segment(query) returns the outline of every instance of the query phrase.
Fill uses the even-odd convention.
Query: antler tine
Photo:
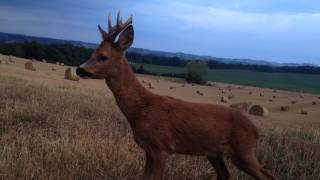
[[[120,15],[120,11],[118,11],[117,16],[117,24],[116,25],[117,27],[121,27],[121,22],[120,18],[121,20]]]
[[[108,25],[109,31],[106,36],[108,36],[110,41],[114,41],[117,35],[125,28],[129,25],[132,24],[132,14],[129,18],[125,23],[122,22],[122,18],[120,16],[120,10],[117,14],[117,18],[115,26],[112,26],[111,18],[111,14],[109,12],[108,19]],[[100,28],[99,29],[101,32],[102,28],[101,29],[101,31]]]
[[[112,24],[111,15],[109,12],[108,19],[108,32],[111,33],[113,28],[112,29]]]
[[[107,38],[108,35],[98,23],[98,28],[101,34],[104,39]]]
[[[121,24],[121,25],[123,28],[131,24],[132,24],[132,15],[130,15],[130,16],[126,22]]]

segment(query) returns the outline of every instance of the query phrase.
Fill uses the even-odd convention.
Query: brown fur
[[[257,129],[253,123],[244,115],[239,111],[228,107],[217,105],[188,102],[168,96],[163,96],[157,95],[147,90],[140,84],[129,65],[125,57],[125,52],[127,48],[131,46],[133,39],[133,28],[130,22],[127,21],[124,26],[121,21],[117,21],[117,25],[109,29],[109,33],[107,33],[99,26],[100,31],[104,40],[99,46],[89,60],[77,69],[77,73],[81,76],[88,76],[96,78],[105,78],[108,86],[114,94],[116,101],[118,105],[130,124],[133,132],[135,141],[146,153],[146,163],[142,179],[148,179],[158,180],[162,179],[166,160],[169,155],[174,153],[194,155],[202,155],[207,157],[217,173],[217,179],[230,179],[229,173],[223,159],[224,155],[228,155],[239,168],[257,179],[276,179],[270,173],[263,169],[256,159],[254,151],[257,143],[258,133]],[[117,42],[114,42],[116,32],[121,33]],[[106,61],[101,61],[107,57]]]

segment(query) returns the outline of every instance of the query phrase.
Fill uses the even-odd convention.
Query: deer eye
[[[103,61],[101,62],[108,60],[109,58],[108,57],[103,55],[99,55],[98,60],[99,61]]]

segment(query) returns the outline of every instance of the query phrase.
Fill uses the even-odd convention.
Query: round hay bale
[[[35,68],[33,63],[31,61],[27,61],[29,62],[26,62],[24,66],[26,70],[36,71],[36,68]]]
[[[255,105],[251,106],[249,110],[249,114],[257,116],[267,116],[269,113],[268,109],[265,107],[261,105]]]
[[[286,105],[282,106],[280,108],[281,111],[289,111],[290,110],[290,106]]]
[[[305,109],[301,109],[300,113],[304,115],[307,115],[308,113],[309,112]]]
[[[224,103],[228,103],[228,101],[227,97],[223,96],[222,96],[220,100],[220,102]]]
[[[276,97],[276,95],[274,95],[271,97],[275,99]]]
[[[77,76],[74,70],[70,68],[67,68],[65,72],[65,77],[64,78],[68,80],[79,81],[80,80],[79,76]]]
[[[148,83],[149,89],[155,89],[151,82]]]
[[[15,61],[14,61],[12,56],[9,56],[8,58],[10,63],[15,63]]]
[[[254,94],[250,91],[250,92],[247,93],[250,95]]]
[[[174,86],[170,86],[169,89],[171,90],[176,88]]]
[[[241,102],[237,103],[234,103],[229,106],[232,108],[237,109],[241,111],[242,112],[247,112],[248,110],[248,109],[252,103],[250,102]]]
[[[228,98],[229,100],[234,98],[235,96],[233,94],[229,94],[231,95],[228,95]]]
[[[298,102],[296,100],[292,100],[291,103],[292,104],[296,104]]]
[[[318,102],[314,101],[313,100],[312,105],[317,105],[317,103]]]
[[[58,70],[54,67],[52,67],[51,69],[52,71],[56,71]]]

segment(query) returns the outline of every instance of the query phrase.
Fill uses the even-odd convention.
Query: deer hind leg
[[[270,173],[261,166],[258,161],[254,155],[254,153],[251,153],[247,155],[234,155],[232,156],[232,160],[237,167],[241,170],[247,173],[253,177],[258,180],[276,180],[276,178]]]
[[[211,164],[214,168],[216,172],[217,176],[217,180],[226,180],[230,179],[230,175],[228,170],[224,162],[223,156],[221,155],[220,155],[216,157],[211,156],[207,156],[207,157]]]
[[[163,174],[165,169],[165,163],[167,156],[167,154],[163,153],[159,153],[153,154],[155,153],[149,154],[151,153],[146,153],[146,158],[145,167],[142,179],[145,180],[160,180],[163,178]]]

